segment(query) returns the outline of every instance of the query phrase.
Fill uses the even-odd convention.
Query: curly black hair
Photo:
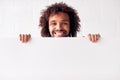
[[[80,26],[81,28],[80,23],[80,19],[78,15],[77,11],[70,6],[69,6],[66,4],[62,2],[58,3],[55,3],[49,6],[47,6],[47,9],[41,11],[43,12],[41,12],[42,16],[40,18],[39,25],[41,28],[41,36],[44,37],[51,37],[49,30],[49,23],[48,25],[50,15],[54,13],[62,12],[67,13],[70,19],[70,31],[68,36],[71,37],[76,37],[77,36],[77,32],[81,31],[80,30]]]

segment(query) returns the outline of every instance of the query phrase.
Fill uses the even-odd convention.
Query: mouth
[[[57,30],[53,32],[55,38],[56,37],[66,37],[66,31],[64,30]]]

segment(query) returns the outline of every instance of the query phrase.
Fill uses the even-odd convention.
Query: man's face
[[[70,22],[68,14],[62,12],[58,12],[60,13],[50,15],[49,20],[49,31],[51,36],[54,37],[68,37],[70,30]]]

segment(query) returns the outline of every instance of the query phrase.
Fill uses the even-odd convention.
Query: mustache
[[[54,30],[54,32],[66,32],[66,30]]]

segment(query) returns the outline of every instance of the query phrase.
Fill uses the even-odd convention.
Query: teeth
[[[57,31],[56,33],[55,31],[55,36],[59,37],[63,37],[64,35],[64,31]]]
[[[63,32],[57,32],[54,34],[63,34]]]
[[[57,33],[63,33],[63,31],[59,32],[54,32]]]

